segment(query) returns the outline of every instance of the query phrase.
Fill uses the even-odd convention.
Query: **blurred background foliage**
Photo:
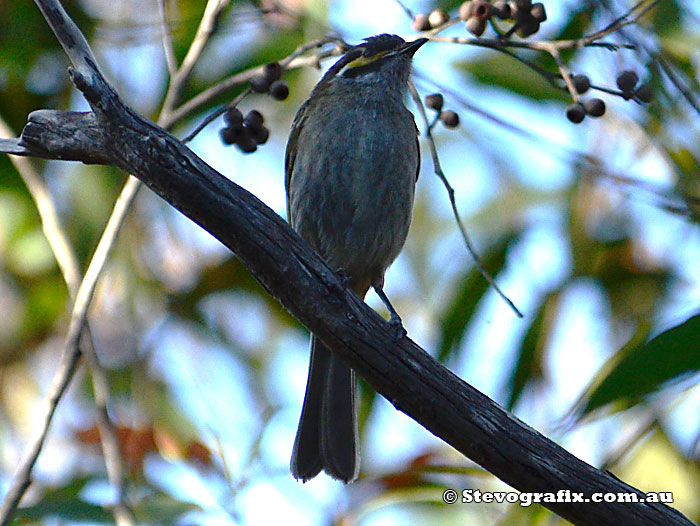
[[[604,39],[635,44],[634,52],[586,48],[562,55],[570,70],[589,74],[594,85],[612,88],[618,72],[630,68],[654,86],[654,102],[644,106],[609,95],[607,115],[574,127],[563,115],[569,96],[522,64],[493,50],[433,43],[417,56],[415,82],[422,95],[438,90],[463,121],[459,130],[434,129],[441,160],[456,191],[457,204],[489,272],[526,316],[518,320],[481,277],[464,248],[426,147],[411,234],[406,249],[387,275],[387,289],[411,336],[464,378],[574,453],[645,491],[674,491],[675,507],[699,521],[700,388],[700,235],[700,126],[700,8],[690,0],[662,0],[640,22]],[[440,499],[444,487],[503,490],[507,487],[440,442],[362,385],[363,472],[360,482],[344,488],[322,476],[304,486],[290,479],[287,466],[306,376],[307,334],[253,279],[232,255],[145,189],[126,221],[92,304],[89,318],[100,358],[108,370],[114,418],[128,475],[128,496],[141,524],[257,524],[283,520],[288,524],[563,524],[544,508],[483,504],[445,506]],[[0,156],[0,490],[3,495],[38,421],[62,348],[70,312],[69,296],[27,188],[7,156]],[[348,2],[285,0],[282,13],[269,11],[276,3],[232,1],[182,97],[186,100],[227,76],[288,55],[301,44],[334,31],[350,42],[383,31],[411,34],[410,19],[395,0]],[[17,516],[18,524],[112,523],[111,498],[99,447],[91,385],[83,372],[60,407],[31,490]],[[168,85],[156,4],[153,0],[64,1],[66,8],[93,45],[107,75],[130,106],[155,120]],[[0,118],[17,135],[31,110],[86,108],[66,76],[67,60],[33,1],[0,1]],[[284,215],[283,150],[291,119],[320,74],[311,68],[285,73],[292,95],[283,103],[258,95],[245,100],[242,107],[261,109],[272,131],[270,142],[248,157],[218,142],[216,120],[191,146],[208,162]],[[52,196],[81,268],[85,270],[126,175],[112,168],[33,160]],[[624,0],[546,1],[549,19],[534,39],[574,39],[607,25],[634,5]],[[177,59],[183,58],[205,6],[202,1],[166,0]],[[183,137],[211,111],[245,89],[240,85],[177,124],[173,133]],[[404,2],[416,14],[440,7],[454,14],[460,2]],[[525,50],[518,54],[553,72],[552,57]],[[467,36],[461,23],[444,34]]]

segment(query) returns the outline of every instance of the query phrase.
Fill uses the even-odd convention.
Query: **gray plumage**
[[[407,44],[394,35],[379,35],[352,49],[331,68],[317,85],[294,119],[285,161],[288,217],[292,226],[331,266],[348,277],[350,287],[363,297],[371,286],[381,292],[386,270],[402,249],[409,229],[420,160],[415,121],[403,102],[413,54],[425,40]],[[352,370],[312,335],[310,365],[304,404],[291,460],[293,477],[307,481],[323,470],[332,477],[347,482],[355,480],[359,471],[359,449],[355,403],[355,380]]]

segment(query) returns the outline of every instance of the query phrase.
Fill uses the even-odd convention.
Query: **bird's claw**
[[[395,342],[397,343],[407,335],[407,332],[403,325],[401,318],[396,314],[392,314],[392,315],[389,321]]]

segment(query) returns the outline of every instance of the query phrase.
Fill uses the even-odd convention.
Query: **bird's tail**
[[[333,354],[312,334],[309,372],[304,402],[292,454],[291,471],[293,476],[305,482],[314,477],[323,469],[331,477],[348,483],[356,479],[359,471],[359,445],[355,398],[356,390],[354,372],[341,358]]]

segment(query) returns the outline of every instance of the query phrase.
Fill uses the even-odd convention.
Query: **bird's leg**
[[[384,292],[381,284],[375,284],[373,287],[375,291],[390,313],[390,318],[389,322],[394,328],[396,342],[406,336],[407,332],[403,326],[401,318],[394,308]]]

